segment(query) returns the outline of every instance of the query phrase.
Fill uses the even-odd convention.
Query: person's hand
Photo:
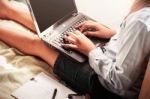
[[[89,36],[103,38],[111,38],[115,33],[115,31],[110,29],[107,27],[96,22],[92,21],[87,21],[85,22],[84,22],[78,25],[76,28],[80,30],[79,31],[83,33],[84,35]]]
[[[96,48],[94,44],[92,44],[94,43],[89,40],[91,39],[89,39],[79,31],[75,31],[75,32],[68,33],[68,36],[65,36],[64,39],[70,43],[68,44],[62,44],[62,46],[66,48],[70,48],[78,51],[82,53],[87,56],[88,56],[89,52],[94,49]]]

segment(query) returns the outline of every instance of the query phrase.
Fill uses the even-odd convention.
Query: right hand
[[[62,46],[66,48],[70,48],[78,51],[82,53],[87,56],[88,56],[89,52],[94,49],[96,48],[96,47],[93,42],[82,33],[79,31],[73,31],[75,32],[68,33],[68,36],[64,36],[64,39],[70,43],[68,44],[62,44]]]
[[[84,22],[78,25],[76,28],[78,28],[80,32],[82,32],[84,35],[89,36],[103,38],[111,38],[115,33],[115,31],[110,29],[107,27],[96,22],[92,21],[87,21],[85,22]]]

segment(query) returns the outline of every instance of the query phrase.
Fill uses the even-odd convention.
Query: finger
[[[87,36],[93,36],[97,33],[93,32],[84,32],[83,34]]]
[[[80,31],[82,31],[82,32],[87,29],[90,28],[96,28],[94,27],[96,26],[93,27],[94,23],[93,21],[87,21],[83,23],[84,24],[79,25]]]
[[[87,20],[89,21],[85,21],[81,23],[78,25],[77,26],[77,27],[81,27],[81,26],[90,24],[90,23],[94,21]]]
[[[74,27],[76,28],[79,28],[83,26],[86,22],[83,22],[78,25]]]
[[[88,22],[84,22],[80,24],[77,26],[77,29],[82,32],[86,29],[88,28]]]
[[[76,45],[72,44],[62,44],[62,46],[66,48],[77,49],[78,47]]]
[[[77,30],[77,31],[72,32],[76,35],[76,36],[82,34],[81,32]]]
[[[70,43],[74,43],[72,44],[76,43],[76,40],[69,36],[64,36],[64,39]]]
[[[68,35],[69,36],[75,39],[77,38],[77,34],[75,32],[72,32],[68,33]]]
[[[85,26],[84,24],[81,28],[80,26],[80,30],[79,28],[80,32],[84,32],[88,27],[88,25],[85,24]]]

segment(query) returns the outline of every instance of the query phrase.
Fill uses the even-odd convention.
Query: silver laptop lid
[[[40,35],[49,31],[52,29],[53,29],[53,27],[57,26],[57,24],[61,23],[66,17],[72,15],[73,13],[77,13],[77,9],[75,3],[75,1],[73,0],[26,0],[28,5],[30,9],[30,10],[34,23],[36,27],[36,29],[39,35],[40,37]]]

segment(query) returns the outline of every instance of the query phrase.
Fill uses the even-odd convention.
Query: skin
[[[0,18],[3,19],[8,19],[16,21],[28,28],[34,32],[36,31],[35,27],[32,21],[31,15],[30,15],[29,11],[19,7],[19,8],[15,6],[15,7],[8,3],[8,0],[0,0]]]
[[[11,46],[16,48],[26,54],[36,56],[41,58],[45,61],[51,66],[53,67],[57,58],[59,54],[57,51],[49,47],[35,34],[27,32],[25,32],[16,28],[9,26],[2,26],[1,24],[0,29],[0,40],[6,43]],[[85,36],[91,36],[101,38],[111,38],[115,33],[115,31],[108,28],[102,25],[95,22],[88,21],[83,23],[76,27],[80,30],[70,33],[69,34],[69,35],[63,38],[70,42],[70,44],[63,44],[62,46],[66,47],[64,48],[69,48],[74,49],[82,53],[87,56],[88,56],[89,52],[96,48],[95,45]],[[8,19],[13,20],[25,26],[30,29],[30,30],[35,31],[35,29],[29,12],[23,9],[18,9],[17,7],[13,6],[6,1],[8,0],[0,0],[0,18],[4,19]],[[143,6],[143,3],[134,3],[129,14],[130,14],[140,9],[146,5]],[[90,28],[94,29],[94,31],[84,32],[83,31],[88,28]]]
[[[110,38],[114,35],[115,35],[116,32],[115,31],[108,28],[102,25],[92,21],[87,21],[85,22],[84,22],[78,26],[76,27],[80,30],[78,31],[77,31],[70,33],[69,34],[66,38],[65,36],[65,40],[69,41],[72,44],[64,44],[62,45],[66,48],[69,48],[74,49],[82,53],[87,56],[88,56],[89,52],[96,48],[96,46],[87,38],[88,36],[92,37],[105,38]],[[92,29],[95,31],[89,31],[83,32],[87,29]]]
[[[6,26],[0,25],[0,40],[6,43],[12,47],[14,47],[16,48],[25,54],[30,55],[36,56],[41,58],[45,61],[51,66],[53,67],[54,64],[56,59],[59,54],[59,53],[51,48],[47,47],[47,45],[35,34],[28,32],[26,32],[12,26]],[[11,5],[7,0],[0,0],[0,18],[2,19],[6,19],[13,20],[25,26],[30,29],[30,30],[35,31],[35,30],[32,19],[29,12],[24,9],[19,9],[15,6]]]

